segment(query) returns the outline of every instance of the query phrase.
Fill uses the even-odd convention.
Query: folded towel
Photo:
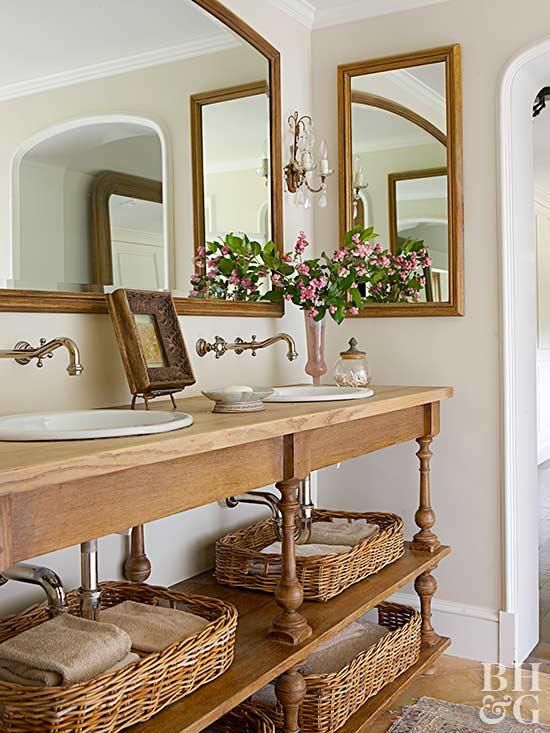
[[[28,630],[0,644],[0,668],[4,680],[6,674],[11,673],[19,679],[28,681],[17,683],[47,687],[77,684],[94,678],[103,674],[126,657],[130,651],[131,644],[129,636],[120,629],[108,623],[98,623],[66,614],[62,614]]]
[[[365,625],[356,624],[361,630],[346,635],[346,629],[329,642],[323,645],[307,659],[304,668],[305,674],[328,674],[337,672],[342,669],[361,653],[376,643],[388,633],[388,628],[367,622]]]
[[[296,546],[296,557],[319,556],[346,553],[351,551],[351,546],[331,544],[305,544]],[[275,542],[261,550],[261,554],[282,554],[282,542]]]
[[[388,633],[388,629],[361,619],[361,622],[353,622],[333,638],[326,642],[310,655],[302,667],[303,673],[307,675],[318,674],[328,674],[338,672],[360,654],[376,643]],[[253,702],[273,707],[277,706],[277,699],[274,684],[270,683],[253,695]]]
[[[21,676],[18,671],[25,674],[28,670],[25,665],[14,664],[11,669],[0,667],[0,680],[6,682],[23,686],[42,687],[52,686],[41,682],[37,681],[26,676]],[[125,667],[141,660],[137,654],[129,653],[126,656],[114,665],[101,673],[103,675],[116,672]]]
[[[350,545],[354,546],[379,532],[379,526],[375,524],[367,524],[362,521],[356,521],[349,523],[345,522],[317,522],[313,523],[309,543],[314,544],[337,545]]]
[[[100,619],[118,627],[129,635],[133,649],[144,652],[155,652],[160,651],[173,643],[184,639],[200,632],[210,623],[202,617],[181,610],[157,606],[153,606],[132,601],[125,601],[117,605],[102,611]]]

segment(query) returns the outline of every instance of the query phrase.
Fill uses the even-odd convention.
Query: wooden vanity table
[[[155,436],[52,443],[0,443],[0,571],[16,562],[139,525],[275,482],[282,496],[283,534],[283,575],[276,597],[218,586],[209,572],[180,584],[179,588],[232,601],[240,611],[235,663],[226,674],[142,724],[127,730],[143,733],[197,733],[275,678],[277,693],[286,710],[285,733],[298,732],[297,713],[305,691],[298,665],[317,647],[361,615],[412,581],[421,600],[423,648],[419,662],[371,700],[340,730],[344,733],[366,731],[371,722],[407,685],[445,651],[451,641],[439,637],[431,625],[431,601],[438,585],[431,573],[451,549],[441,545],[433,529],[436,518],[431,505],[429,477],[432,439],[439,433],[439,402],[452,397],[452,388],[378,387],[374,398],[348,402],[267,405],[265,412],[236,415],[211,414],[211,403],[201,396],[178,401],[178,408],[195,416],[192,428]],[[420,446],[420,502],[415,517],[419,530],[401,559],[327,603],[305,603],[296,575],[294,533],[298,483],[310,472],[399,443],[416,440]],[[156,403],[152,409],[163,409],[164,403]]]

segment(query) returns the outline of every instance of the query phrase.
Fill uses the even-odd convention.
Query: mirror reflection
[[[351,80],[351,123],[352,137],[350,153],[352,157],[350,195],[351,226],[373,226],[383,246],[398,254],[413,246],[420,247],[420,242],[427,251],[430,265],[423,268],[423,291],[415,296],[414,302],[448,302],[450,262],[447,125],[446,62],[438,62],[354,76]],[[395,301],[404,302],[406,298],[395,293]]]
[[[0,219],[0,288],[70,292],[102,292],[119,286],[142,289],[172,289],[175,295],[188,296],[195,267],[195,248],[233,232],[263,243],[272,239],[272,207],[270,67],[266,57],[192,0],[161,0],[139,13],[122,12],[123,3],[109,11],[114,14],[106,24],[101,6],[91,6],[84,35],[79,5],[55,4],[44,19],[40,49],[28,38],[23,14],[9,26],[9,36],[19,39],[18,64],[0,62],[0,106],[3,145],[0,151],[0,195],[5,213]],[[193,130],[193,103],[200,99],[200,130]],[[72,26],[79,44],[69,44],[59,35]],[[193,186],[197,156],[201,160],[200,185]],[[200,135],[200,149],[197,153],[195,132]],[[7,38],[0,55],[7,53]]]

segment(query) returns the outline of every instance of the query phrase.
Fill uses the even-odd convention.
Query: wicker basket
[[[385,603],[378,606],[379,624],[388,628],[389,633],[354,659],[337,673],[325,674],[310,674],[305,677],[307,688],[306,696],[300,708],[299,718],[302,733],[333,733],[343,726],[354,713],[369,699],[419,660],[421,642],[421,614],[414,609],[403,605]],[[258,704],[274,720],[277,730],[283,730],[283,712],[281,707],[272,708]]]
[[[144,655],[142,659],[118,671],[78,685],[48,688],[24,687],[0,681],[0,730],[5,733],[114,733],[153,716],[166,706],[191,693],[199,687],[221,675],[232,664],[238,613],[232,605],[216,599],[189,595],[157,587],[127,583],[104,583],[102,587],[102,607],[110,607],[127,599],[151,605],[157,604],[183,608],[210,621],[200,633],[173,644],[160,652]],[[0,643],[50,618],[44,606],[38,606],[21,615],[0,619]],[[70,612],[78,616],[78,594],[69,592]]]
[[[236,708],[204,731],[204,733],[275,733],[275,724],[266,713],[251,703],[246,703]]]
[[[387,565],[399,559],[404,554],[404,531],[402,519],[396,515],[387,513],[358,513],[330,510],[315,510],[312,517],[315,522],[329,522],[334,519],[361,520],[380,526],[379,532],[356,545],[349,553],[315,557],[301,557],[296,560],[298,578],[304,589],[304,597],[309,600],[327,601],[354,584],[377,572]],[[281,573],[281,555],[261,554],[260,550],[277,540],[273,522],[268,520],[229,534],[216,542],[216,579],[222,584],[271,593],[275,592]]]

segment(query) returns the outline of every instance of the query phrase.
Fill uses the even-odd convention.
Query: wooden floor
[[[484,697],[486,693],[482,691],[483,683],[483,670],[480,663],[449,656],[444,656],[436,664],[430,673],[422,675],[394,703],[389,712],[383,715],[373,724],[368,729],[369,733],[386,733],[405,706],[411,705],[419,698],[425,696],[480,708]],[[540,723],[550,723],[550,675],[541,674],[541,691],[539,695]],[[509,690],[513,688],[513,671],[507,673],[510,681]],[[515,698],[523,693],[505,692]]]

